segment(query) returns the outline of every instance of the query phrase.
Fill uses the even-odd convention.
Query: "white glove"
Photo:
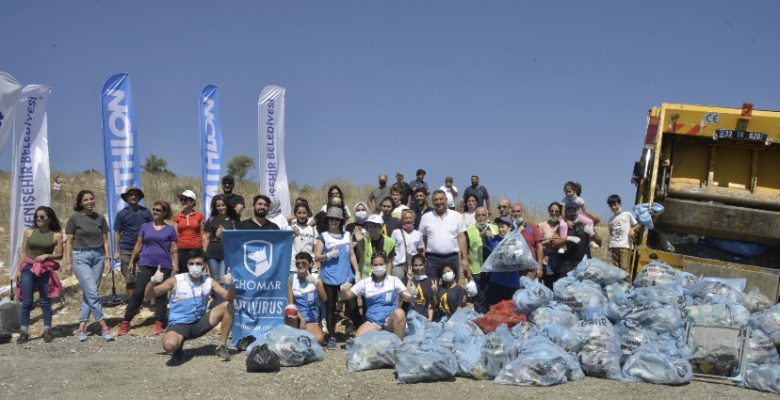
[[[591,226],[585,225],[583,231],[590,237],[591,237],[595,235],[595,231],[593,227]]]
[[[339,251],[336,247],[325,254],[327,260],[338,258],[337,257],[339,256]]]
[[[234,281],[231,274],[230,273],[226,273],[223,277],[222,280],[223,284],[229,285],[233,284]]]
[[[474,297],[477,295],[478,291],[476,284],[473,280],[467,283],[465,287],[466,294],[470,297]]]
[[[159,266],[156,272],[151,278],[150,280],[154,283],[157,284],[162,283],[164,279],[164,275]]]
[[[310,273],[306,276],[305,281],[306,282],[310,284],[315,284],[316,282],[316,277],[315,277]]]
[[[340,286],[340,290],[343,292],[345,292],[349,291],[352,287],[353,286],[350,282],[346,282]]]
[[[567,236],[566,240],[575,244],[576,244],[580,243],[581,239],[579,237],[573,236]]]
[[[418,292],[416,286],[415,287],[414,285],[409,288],[408,287],[408,292],[410,295],[412,299],[416,299],[418,296]]]

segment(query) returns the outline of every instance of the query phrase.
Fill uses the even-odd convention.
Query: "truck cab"
[[[665,212],[653,217],[654,229],[643,231],[633,254],[634,274],[649,262],[656,259],[697,275],[747,279],[746,291],[756,286],[771,299],[777,299],[780,282],[780,111],[754,110],[752,104],[746,103],[740,108],[665,103],[649,110],[642,156],[635,164],[632,179],[637,188],[635,203],[661,204]]]

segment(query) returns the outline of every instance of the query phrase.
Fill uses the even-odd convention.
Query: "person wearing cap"
[[[426,252],[426,275],[432,279],[438,279],[441,275],[441,268],[445,265],[453,266],[456,279],[459,279],[459,271],[463,271],[465,277],[470,278],[468,255],[465,235],[466,227],[462,215],[456,211],[447,208],[447,200],[445,192],[437,189],[433,194],[433,201],[434,211],[423,215],[420,222],[419,230],[423,236]]]
[[[188,262],[188,272],[165,278],[162,273],[156,273],[151,279],[152,285],[147,286],[147,296],[166,296],[171,291],[170,321],[163,336],[163,348],[165,352],[172,353],[175,360],[181,361],[183,353],[183,345],[186,340],[192,340],[205,335],[213,329],[216,325],[221,324],[219,339],[220,343],[215,350],[214,354],[223,361],[230,361],[230,356],[227,345],[235,310],[232,302],[236,294],[236,288],[232,277],[229,272],[219,281],[203,274],[205,266],[205,256],[201,250],[193,250],[190,255]],[[208,301],[212,291],[225,300],[211,310],[207,310]]]
[[[245,201],[243,196],[233,193],[235,186],[235,181],[232,175],[225,175],[221,181],[223,190],[223,194],[227,200],[229,204],[229,206],[233,208],[240,217],[242,212],[245,207]]]
[[[488,310],[485,298],[485,294],[489,277],[488,273],[481,273],[482,264],[489,254],[486,244],[490,239],[499,234],[498,227],[488,222],[488,213],[486,207],[477,207],[475,211],[475,224],[467,227],[466,236],[468,252],[469,266],[470,271],[477,288],[477,294],[474,298],[474,311],[485,314]]]
[[[423,180],[427,172],[423,169],[418,169],[416,172],[416,179],[408,183],[412,191],[422,188],[428,191],[429,189],[428,184]]]
[[[279,226],[267,218],[271,203],[271,199],[267,196],[260,194],[254,196],[253,201],[253,216],[250,218],[242,221],[236,225],[236,229],[243,230],[279,230]]]
[[[407,303],[417,297],[416,289],[412,286],[409,290],[400,279],[387,273],[388,269],[387,264],[388,259],[385,254],[373,254],[370,261],[371,271],[369,276],[359,281],[354,285],[348,282],[340,286],[342,300],[353,301],[359,296],[363,296],[365,303],[365,322],[355,331],[355,337],[359,337],[368,332],[373,331],[386,330],[396,334],[402,340],[404,336],[406,327],[405,311],[398,307],[399,299]]]
[[[592,227],[587,225],[581,220],[580,215],[579,204],[574,201],[566,201],[564,210],[565,222],[568,226],[566,250],[564,254],[559,276],[564,276],[570,271],[586,256],[591,259],[590,243],[593,242],[601,246],[602,240]]]
[[[203,225],[205,218],[199,211],[195,210],[197,196],[192,190],[185,190],[179,196],[179,200],[182,207],[181,211],[173,216],[172,221],[177,233],[178,240],[177,245],[179,253],[178,262],[179,272],[187,272],[187,262],[190,251],[203,248]]]
[[[382,228],[384,221],[377,215],[373,215],[368,217],[367,221],[365,225],[368,235],[356,235],[356,244],[352,255],[351,262],[354,270],[359,271],[360,278],[369,278],[373,270],[371,260],[372,255],[381,253],[391,260],[395,258],[395,241],[382,233]],[[391,274],[390,269],[387,274]]]
[[[355,264],[351,264],[354,253],[351,243],[351,233],[343,230],[345,220],[343,210],[338,207],[332,207],[327,210],[327,217],[328,229],[320,234],[314,246],[314,260],[320,263],[320,278],[323,283],[326,294],[326,325],[329,336],[327,342],[328,349],[336,349],[335,329],[336,325],[336,306],[341,285],[348,282],[354,282],[355,276],[359,276],[359,271]],[[345,302],[346,311],[355,326],[359,326],[362,321],[358,309],[357,302],[353,299]]]
[[[449,209],[454,210],[456,206],[459,202],[458,200],[459,192],[456,186],[453,185],[453,177],[449,176],[445,178],[445,183],[438,189],[444,191],[447,197],[447,204]]]
[[[408,183],[404,182],[404,174],[400,172],[396,172],[396,181],[395,185],[401,186],[401,202],[408,206],[413,207],[413,199],[411,199],[412,190]]]
[[[125,287],[128,298],[132,297],[135,286],[136,274],[134,268],[134,273],[130,273],[128,266],[141,226],[145,223],[151,222],[153,218],[150,210],[141,205],[140,202],[144,197],[144,193],[140,188],[133,186],[128,186],[120,197],[128,205],[116,214],[114,223],[113,254],[114,262],[121,262],[121,269],[125,282]]]
[[[285,324],[294,328],[302,329],[312,333],[319,344],[324,346],[325,342],[324,334],[319,324],[320,300],[327,301],[327,295],[322,280],[312,274],[313,258],[308,252],[298,252],[294,258],[297,273],[291,273],[288,282],[288,305],[285,309]]]
[[[378,182],[379,186],[373,189],[369,195],[367,203],[370,209],[375,213],[381,212],[380,201],[385,198],[390,196],[390,188],[387,184],[387,179],[388,179],[386,174],[381,174],[378,178]]]

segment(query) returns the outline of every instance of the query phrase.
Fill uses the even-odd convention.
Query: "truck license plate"
[[[757,142],[765,142],[767,139],[767,135],[766,133],[735,130],[717,130],[716,135],[717,139],[727,139],[744,141]]]

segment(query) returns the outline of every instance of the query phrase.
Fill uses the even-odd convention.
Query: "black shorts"
[[[210,312],[209,310],[201,319],[194,323],[188,324],[172,324],[167,327],[166,331],[171,331],[182,335],[185,340],[195,339],[203,336],[213,329],[213,327],[209,322]]]

